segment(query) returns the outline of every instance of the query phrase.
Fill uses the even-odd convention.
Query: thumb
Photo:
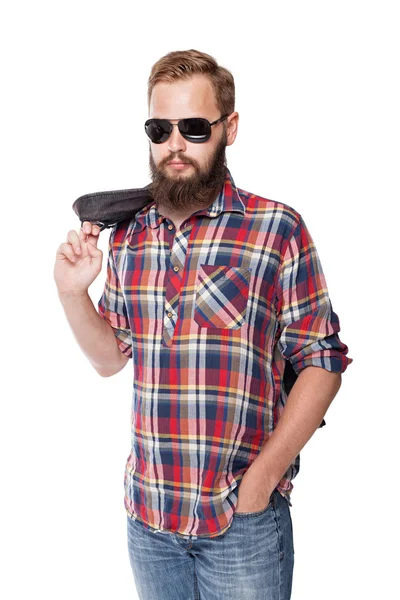
[[[91,256],[96,257],[98,257],[102,252],[100,249],[95,246],[92,242],[88,240],[87,245],[88,250]]]

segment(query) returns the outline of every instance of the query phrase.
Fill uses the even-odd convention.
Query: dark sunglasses
[[[171,134],[173,126],[177,125],[182,136],[187,140],[193,143],[202,143],[207,141],[211,135],[211,126],[225,120],[230,114],[226,114],[215,121],[210,123],[207,119],[201,118],[188,118],[179,120],[178,124],[173,124],[169,121],[165,119],[150,119],[145,122],[145,131],[150,140],[154,143],[159,144],[165,142]]]

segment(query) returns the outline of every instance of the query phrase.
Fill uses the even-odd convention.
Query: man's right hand
[[[103,253],[97,246],[98,237],[100,232],[99,226],[93,225],[89,221],[85,221],[79,231],[70,230],[67,235],[67,241],[60,244],[57,250],[53,275],[58,289],[58,294],[64,294],[79,295],[87,292],[88,288],[101,271],[102,263]]]

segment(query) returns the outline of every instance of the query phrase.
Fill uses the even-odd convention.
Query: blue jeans
[[[153,532],[144,528],[140,521],[127,516],[128,552],[137,591],[140,600],[250,600],[290,600],[291,595],[294,560],[293,530],[289,504],[275,488],[267,508],[260,511],[248,513],[234,513],[231,525],[223,534],[212,538],[193,536],[182,537],[170,532]]]

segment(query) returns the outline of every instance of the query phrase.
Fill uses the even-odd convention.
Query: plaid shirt
[[[121,352],[132,359],[133,389],[131,420],[131,452],[127,460],[124,474],[125,508],[130,517],[139,520],[148,530],[196,536],[212,537],[222,534],[230,527],[237,502],[238,487],[242,477],[276,426],[288,396],[283,383],[285,364],[289,360],[296,374],[308,366],[321,367],[329,371],[344,372],[353,359],[347,357],[348,347],[338,338],[339,318],[333,311],[317,250],[301,215],[288,205],[252,194],[236,187],[227,167],[226,179],[217,198],[208,208],[199,210],[186,219],[178,232],[171,221],[158,213],[155,200],[148,204],[133,217],[117,224],[111,230],[108,249],[107,279],[98,306],[99,314],[112,326]],[[291,507],[292,481],[299,470],[301,455],[297,455],[276,487]]]

